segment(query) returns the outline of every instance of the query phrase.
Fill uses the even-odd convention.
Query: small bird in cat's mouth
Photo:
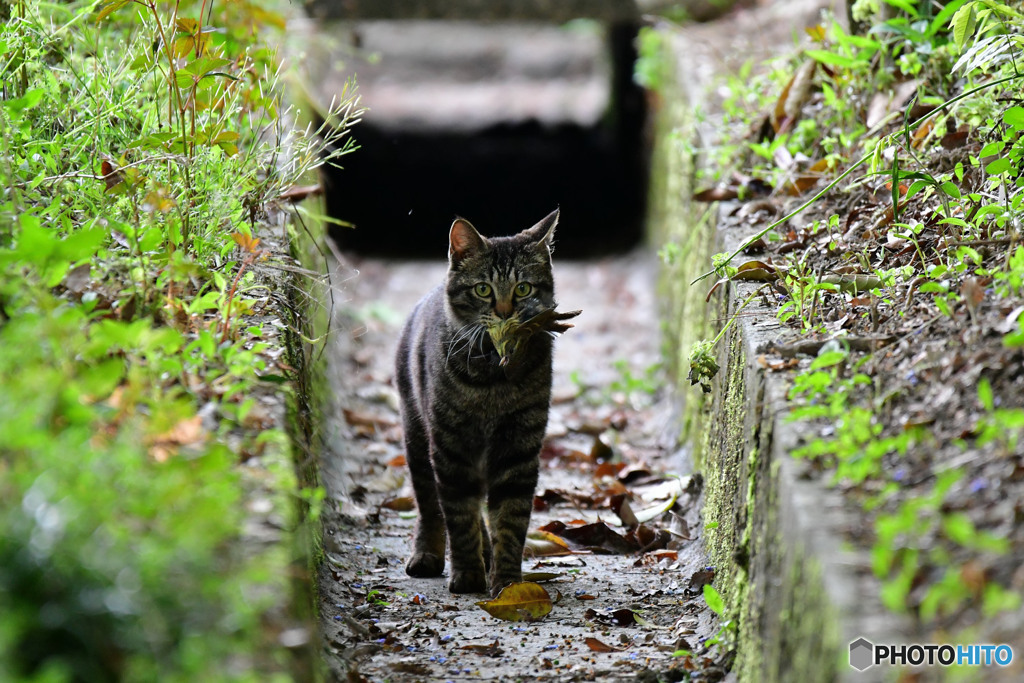
[[[487,327],[487,331],[500,358],[499,366],[503,368],[513,366],[517,351],[524,346],[528,339],[535,333],[542,330],[554,335],[563,333],[575,326],[564,321],[580,315],[581,310],[558,313],[552,308],[548,308],[523,323],[516,317],[500,319]]]

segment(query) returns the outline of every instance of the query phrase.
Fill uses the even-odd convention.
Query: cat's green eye
[[[492,291],[492,287],[489,284],[481,282],[482,283],[477,283],[474,287],[474,292],[477,296],[482,298],[486,298],[490,296]]]
[[[530,295],[533,291],[533,287],[530,283],[526,282],[519,282],[515,287],[514,292],[517,297],[526,297]]]

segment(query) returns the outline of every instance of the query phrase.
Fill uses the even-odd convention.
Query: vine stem
[[[226,342],[229,338],[230,332],[230,322],[233,300],[236,294],[238,285],[246,269],[252,265],[258,259],[266,254],[266,250],[260,249],[258,250],[249,252],[245,259],[241,263],[237,272],[234,277],[229,291],[226,298],[225,309],[222,324],[222,334],[221,338],[222,342]]]
[[[880,146],[886,141],[891,141],[895,135],[917,128],[922,124],[960,101],[989,88],[1023,78],[1024,74],[1014,74],[976,87],[962,93],[948,100],[930,112],[920,117],[907,127],[896,133],[892,133],[879,140],[874,147],[845,171],[816,194],[793,211],[780,219],[770,224],[761,231],[750,236],[720,264],[720,268],[726,266],[738,255],[773,229],[784,224],[802,212],[826,194],[858,168],[876,155]],[[713,269],[695,278],[690,282],[691,286],[716,273]]]

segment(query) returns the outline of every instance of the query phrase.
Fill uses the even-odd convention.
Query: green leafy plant
[[[650,27],[642,27],[638,35],[638,56],[634,66],[634,81],[643,87],[656,92],[665,86],[666,74],[666,55],[663,42],[665,37],[662,32]]]
[[[248,318],[259,303],[251,296],[262,286],[252,275],[263,261],[274,257],[257,246],[263,219],[305,172],[352,149],[345,132],[358,118],[357,98],[351,89],[324,114],[334,122],[318,138],[316,130],[292,127],[293,112],[283,112],[278,57],[255,38],[284,24],[284,4],[137,1],[8,3],[0,21],[0,670],[22,680],[281,680],[288,662],[277,637],[276,601],[287,593],[288,545],[246,547],[245,491],[265,486],[285,536],[301,523],[290,491],[300,488],[289,460],[289,443],[255,417],[253,393],[264,374],[280,378],[290,373],[268,352],[267,328]],[[238,461],[257,458],[263,467],[258,482]],[[308,504],[317,501],[316,493],[295,493]]]
[[[1024,436],[1024,409],[1016,408],[1005,408],[997,407],[990,383],[986,378],[980,378],[978,385],[978,396],[985,413],[977,429],[978,433],[978,442],[982,445],[994,442],[999,444],[1001,452],[1007,456],[1018,451],[1018,446]]]
[[[949,544],[997,555],[1005,554],[1009,548],[1007,540],[977,529],[969,517],[962,513],[940,511],[942,503],[949,491],[962,477],[960,470],[949,470],[939,474],[929,495],[910,498],[902,502],[895,512],[879,515],[875,522],[876,539],[871,551],[873,571],[884,580],[881,597],[886,606],[897,612],[906,611],[911,590],[915,582],[928,565],[939,567],[940,578],[930,584],[918,606],[921,618],[928,622],[940,615],[953,613],[972,598],[982,601],[989,615],[1004,609],[1013,610],[1020,606],[1020,597],[998,585],[972,575],[965,580],[965,572],[973,571],[968,567],[953,563],[944,545],[934,541],[929,550],[924,550],[916,539],[940,536]]]
[[[797,262],[785,275],[784,280],[785,288],[789,293],[789,300],[781,304],[776,314],[781,322],[785,322],[795,317],[799,320],[803,330],[808,331],[816,327],[822,298],[826,293],[838,292],[841,287],[837,284],[828,282],[818,277],[807,269],[802,262]]]
[[[732,619],[727,619],[725,602],[718,591],[710,584],[705,584],[703,588],[703,596],[707,605],[722,621],[716,634],[706,641],[707,646],[716,645],[726,651],[735,649],[738,630],[737,622]]]
[[[660,363],[654,363],[643,370],[643,374],[639,376],[635,375],[631,369],[628,361],[621,359],[614,362],[613,366],[620,375],[619,379],[613,380],[609,387],[612,392],[620,392],[630,396],[634,394],[643,394],[652,395],[656,393],[660,386],[657,377],[661,369]]]

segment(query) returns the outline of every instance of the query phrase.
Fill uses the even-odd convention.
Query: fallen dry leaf
[[[400,490],[405,483],[404,471],[393,468],[388,468],[380,475],[363,483],[364,490],[380,493],[387,493]]]
[[[730,200],[738,198],[739,194],[738,190],[730,188],[719,187],[705,189],[697,192],[693,196],[693,200],[699,202],[709,202]]]
[[[584,641],[591,651],[598,652],[622,652],[625,648],[614,647],[603,642],[596,638],[588,637]]]
[[[659,480],[663,477],[652,472],[648,466],[644,464],[631,464],[617,474],[617,479],[624,484],[638,484],[643,485],[644,482],[649,482],[652,480]]]
[[[763,355],[759,355],[756,360],[759,366],[774,372],[789,370],[799,365],[799,359],[795,358],[787,359],[769,359]]]
[[[63,281],[64,285],[69,291],[80,294],[84,292],[91,282],[91,268],[89,263],[84,263],[68,271]]]
[[[405,496],[407,497],[400,497],[392,498],[381,503],[380,507],[400,512],[407,512],[415,509],[415,502],[413,498]]]
[[[791,196],[799,196],[816,185],[824,176],[829,169],[830,163],[828,159],[821,159],[816,162],[803,171],[789,182],[784,185],[784,191]]]
[[[996,331],[1005,334],[1010,333],[1017,329],[1017,321],[1024,312],[1024,305],[1021,305],[1010,311],[1005,318],[998,323],[995,327]]]
[[[117,169],[117,167],[107,159],[101,160],[101,175],[106,187],[106,191],[109,191],[125,181],[125,176],[123,172]]]
[[[592,462],[605,464],[614,458],[614,452],[610,445],[599,435],[594,437],[590,453],[590,461]],[[606,476],[604,475],[595,473],[595,477]],[[625,465],[623,464],[617,468],[620,469]]]
[[[671,539],[671,534],[667,531],[663,529],[656,530],[641,524],[628,532],[626,539],[636,544],[639,550],[644,553],[665,548]]]
[[[716,571],[714,567],[705,567],[705,568],[691,575],[686,591],[687,594],[695,594],[700,593],[705,585],[712,583],[716,575]]]
[[[771,124],[776,133],[785,132],[793,126],[799,117],[803,106],[807,101],[812,93],[817,61],[808,58],[798,69],[782,91],[771,113]]]
[[[496,618],[508,621],[536,621],[541,619],[551,612],[553,603],[549,594],[543,587],[536,583],[530,582],[521,582],[511,584],[503,589],[495,599],[476,602],[477,605]]]
[[[499,640],[495,639],[494,643],[486,644],[471,644],[462,646],[458,649],[469,651],[483,656],[492,657],[498,657],[505,653],[499,646]]]
[[[634,527],[639,525],[639,521],[633,512],[626,494],[619,494],[612,497],[610,501],[610,506],[612,510],[620,519],[622,526],[627,527]]]
[[[417,676],[428,676],[430,672],[429,668],[424,664],[420,662],[399,661],[388,664],[390,670],[400,673],[407,673]],[[367,680],[353,670],[349,672],[347,679],[349,683],[362,682]],[[351,675],[355,672],[355,676]]]
[[[571,499],[563,492],[557,490],[545,489],[544,493],[534,496],[533,503],[533,511],[543,511],[549,509],[550,506],[567,502]]]
[[[980,595],[985,587],[987,582],[985,570],[977,560],[969,560],[962,568],[960,574],[961,582],[976,596]]]
[[[868,128],[872,129],[885,121],[902,115],[906,108],[904,105],[907,101],[916,91],[920,83],[920,80],[910,80],[895,85],[891,91],[883,91],[875,93],[868,107],[865,123]]]
[[[913,132],[912,139],[912,146],[917,149],[920,149],[931,132],[934,126],[934,120],[931,119],[926,121]]]
[[[978,308],[985,298],[985,285],[980,278],[971,276],[964,279],[960,289],[960,293],[966,303],[971,320],[975,322]]]
[[[176,452],[179,446],[190,445],[200,445],[205,439],[206,433],[202,426],[202,418],[199,414],[180,421],[167,431],[149,439],[150,455],[158,462],[164,462]]]
[[[543,531],[533,531],[528,534],[525,544],[524,551],[524,557],[532,557],[559,556],[572,554],[565,541],[551,533]]]
[[[349,409],[345,408],[343,413],[347,423],[354,427],[364,427],[372,429],[376,429],[387,428],[397,426],[397,421],[390,418]]]
[[[542,447],[540,454],[541,460],[557,460],[561,462],[572,463],[588,463],[592,461],[590,455],[581,451],[567,447],[563,445],[552,443],[545,443]]]
[[[778,279],[779,275],[775,266],[765,263],[761,261],[753,260],[744,263],[737,267],[736,271],[729,279],[736,281],[760,281],[764,282]]]
[[[597,491],[594,498],[595,506],[600,507],[600,501],[603,499],[610,499],[612,496],[620,494],[627,494],[629,491],[621,481],[617,480],[610,480],[606,478],[595,480],[595,486],[600,482],[601,486]]]
[[[943,148],[949,150],[963,147],[966,143],[968,138],[969,132],[966,128],[948,133],[942,137],[940,143]]]
[[[674,550],[662,549],[655,550],[642,556],[632,566],[637,567],[656,564],[663,561],[670,562],[675,562],[678,558],[678,552]]]
[[[593,475],[595,479],[599,479],[603,477],[614,477],[625,467],[625,463],[619,462],[620,463],[602,462],[594,471]]]
[[[628,554],[636,551],[640,548],[602,522],[588,524],[578,527],[569,527],[558,521],[554,521],[540,528],[541,530],[550,532],[568,541],[572,544],[593,552],[617,554]]]

